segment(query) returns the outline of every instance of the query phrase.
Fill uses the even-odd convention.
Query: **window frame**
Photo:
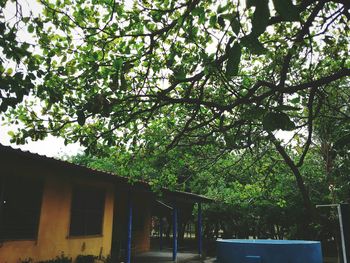
[[[72,185],[71,189],[70,208],[68,230],[67,238],[70,239],[90,238],[103,237],[104,229],[104,222],[106,210],[106,206],[107,192],[105,187],[97,186],[96,185],[84,184],[77,183]],[[92,189],[92,190],[100,192],[102,195],[102,205],[101,218],[101,222],[100,233],[98,234],[87,234],[85,229],[85,233],[81,234],[73,234],[71,233],[72,223],[72,217],[74,212],[74,208],[73,206],[76,193],[77,189]],[[84,213],[86,213],[85,210]]]
[[[33,241],[37,242],[38,241],[40,226],[41,219],[43,206],[44,193],[46,185],[45,177],[38,177],[22,175],[19,175],[11,173],[7,173],[7,176],[0,176],[0,230],[3,223],[3,204],[5,200],[6,194],[5,196],[6,182],[6,178],[11,176],[10,181],[13,177],[16,180],[24,178],[24,180],[34,181],[40,191],[38,198],[38,208],[36,216],[36,221],[33,227],[33,233],[34,233],[33,237],[10,237],[0,238],[0,244],[4,242],[15,241]]]

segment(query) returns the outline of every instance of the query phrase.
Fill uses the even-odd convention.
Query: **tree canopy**
[[[346,101],[350,75],[349,36],[350,4],[348,0],[273,0],[221,1],[203,0],[169,1],[132,1],[98,0],[82,1],[60,0],[54,1],[40,0],[42,9],[38,14],[22,15],[19,1],[14,1],[16,8],[15,19],[5,19],[5,11],[11,1],[2,1],[0,5],[0,32],[3,37],[0,41],[0,50],[3,55],[0,60],[0,110],[5,113],[10,124],[21,122],[21,128],[12,134],[14,142],[21,144],[28,138],[43,139],[48,134],[64,137],[67,143],[78,142],[85,146],[90,153],[98,153],[114,146],[133,151],[150,147],[167,150],[176,146],[215,145],[224,150],[241,152],[245,149],[260,148],[268,143],[273,144],[295,176],[306,206],[310,208],[311,204],[300,169],[312,142],[316,123],[321,121],[322,108],[326,105],[337,111],[343,120],[347,118],[346,109],[326,98],[332,93],[334,98],[341,89]],[[300,141],[298,155],[292,155],[274,133],[279,130],[292,131]],[[31,41],[21,41],[17,35],[24,30],[32,37]]]
[[[296,129],[307,124],[308,117],[313,118],[313,105],[320,100],[322,91],[331,83],[344,79],[350,75],[349,46],[349,2],[344,0],[318,1],[265,0],[233,1],[133,1],[119,2],[113,1],[41,1],[44,10],[37,16],[19,17],[17,22],[3,21],[1,27],[4,38],[1,43],[2,52],[7,57],[2,59],[1,108],[3,112],[10,107],[9,116],[17,116],[27,126],[19,135],[18,139],[29,137],[41,138],[48,133],[65,137],[68,142],[75,141],[92,148],[97,144],[115,145],[121,139],[142,133],[153,121],[171,127],[169,135],[173,144],[179,143],[182,138],[188,137],[191,142],[204,143],[215,137],[232,149],[248,147],[267,131]],[[19,27],[26,28],[33,38],[32,43],[22,43],[15,40]],[[36,112],[32,105],[36,98],[41,101],[41,113]],[[24,65],[26,69],[6,64],[7,60]],[[34,53],[31,44],[42,51]],[[23,102],[24,94],[33,95]],[[5,8],[7,1],[3,1],[1,11]]]
[[[134,179],[147,180],[156,191],[161,186],[204,194],[219,201],[204,207],[205,234],[207,238],[219,237],[230,238],[247,238],[251,236],[259,238],[297,239],[302,238],[312,238],[324,241],[326,245],[333,237],[337,237],[337,219],[333,211],[329,210],[322,211],[322,220],[314,221],[312,229],[305,231],[305,214],[303,210],[303,201],[299,193],[295,189],[294,179],[291,171],[279,154],[270,145],[255,152],[247,151],[240,155],[230,152],[224,152],[212,146],[194,146],[190,148],[175,148],[159,155],[147,152],[140,153],[136,156],[124,151],[111,150],[108,157],[100,158],[83,154],[75,156],[70,160],[75,163],[97,169],[111,172]],[[338,202],[348,195],[349,187],[344,181],[348,180],[347,173],[325,176],[324,161],[319,147],[313,146],[310,150],[303,166],[301,172],[310,191],[310,198],[317,204]],[[333,187],[329,188],[330,179]],[[334,169],[341,166],[335,165]],[[221,237],[218,230],[222,231]]]

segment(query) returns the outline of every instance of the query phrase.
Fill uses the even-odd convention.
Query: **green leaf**
[[[120,86],[121,90],[127,90],[128,86],[127,82],[125,78],[125,75],[123,74],[122,73],[120,78],[121,80],[121,84]]]
[[[3,35],[6,29],[6,24],[1,22],[0,23],[0,34]]]
[[[120,69],[122,67],[123,63],[123,59],[122,58],[118,58],[114,60],[113,63],[113,64],[116,69]]]
[[[231,21],[235,16],[235,14],[227,13],[228,14],[223,14],[219,17],[221,17],[226,20]]]
[[[347,134],[345,135],[340,138],[335,142],[333,147],[337,150],[341,150],[346,146],[350,144],[350,134]]]
[[[77,113],[77,118],[78,116],[77,120],[79,125],[82,126],[85,124],[86,118],[84,112],[82,110],[78,110]]]
[[[300,102],[300,97],[299,96],[294,98],[288,101],[291,103],[294,104],[299,104]]]
[[[227,147],[231,148],[235,148],[236,146],[235,136],[230,134],[225,134],[224,139],[227,146]]]
[[[242,115],[243,118],[246,119],[251,120],[255,120],[259,119],[266,114],[266,109],[260,108],[262,107],[258,107],[256,108],[252,108],[245,111]]]
[[[294,5],[293,4],[291,0],[273,0],[274,5],[275,9],[280,16],[286,21],[297,21],[300,19],[299,15],[299,11],[297,7]]]
[[[6,72],[7,75],[11,75],[13,73],[13,69],[12,68],[8,68]]]
[[[292,131],[295,127],[295,124],[291,121],[288,115],[282,112],[271,112],[266,114],[262,122],[264,129],[268,131],[272,131],[281,129],[282,130]]]
[[[205,13],[205,11],[204,7],[200,6],[201,7],[197,7],[193,9],[192,14],[194,16],[199,16],[204,13]]]
[[[8,104],[4,101],[0,104],[0,112],[6,112],[8,108]]]
[[[245,47],[249,49],[252,54],[260,55],[265,53],[267,51],[264,47],[259,41],[255,35],[251,34],[250,34],[246,36],[242,38],[241,37],[240,43]]]
[[[33,33],[34,32],[34,28],[33,24],[29,24],[28,27],[28,31],[29,33]]]
[[[256,2],[256,7],[252,20],[252,34],[258,36],[265,32],[266,28],[268,25],[269,20],[270,16],[270,13],[267,0],[260,0]]]
[[[16,134],[12,131],[10,131],[9,130],[8,135],[13,138],[15,135]]]
[[[229,49],[228,54],[228,59],[226,67],[226,76],[229,78],[238,74],[239,67],[241,56],[241,46],[237,43],[236,43]]]
[[[293,111],[300,110],[300,108],[294,106],[286,105],[280,105],[276,107],[275,106],[275,110],[280,111]]]
[[[225,26],[225,22],[223,17],[221,16],[219,16],[218,19],[218,23],[223,29]]]
[[[210,18],[209,23],[212,28],[215,28],[216,27],[217,19],[216,15],[212,15]]]
[[[217,14],[220,14],[226,11],[231,7],[229,6],[231,5],[227,4],[223,6],[219,5],[217,8]]]
[[[334,45],[335,41],[336,42],[334,37],[330,36],[325,36],[324,38],[324,42],[329,45]]]
[[[231,27],[233,31],[237,36],[239,32],[241,27],[239,20],[238,21],[237,17],[236,17],[232,19],[231,23]]]
[[[180,80],[182,80],[186,78],[186,73],[185,73],[183,68],[179,67],[177,67],[177,68],[172,71],[174,71],[174,75],[175,79]]]
[[[31,17],[24,17],[23,16],[22,21],[25,23],[29,22],[30,18]]]

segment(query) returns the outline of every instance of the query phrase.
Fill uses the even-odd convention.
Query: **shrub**
[[[111,257],[109,254],[107,257],[103,257],[102,260],[102,262],[107,263],[112,263],[111,258]]]
[[[76,262],[77,263],[94,263],[94,262],[97,257],[93,255],[79,255],[78,257],[77,255]]]
[[[36,262],[39,263],[72,263],[72,258],[70,258],[66,256],[62,253],[61,255],[56,257],[56,258],[48,260]]]

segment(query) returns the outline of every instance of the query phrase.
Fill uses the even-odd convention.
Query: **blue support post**
[[[177,244],[178,246],[177,239],[177,223],[178,211],[176,205],[177,204],[174,204],[173,209],[173,255],[172,260],[175,261],[176,261],[177,257]]]
[[[131,263],[131,252],[132,234],[132,224],[133,210],[132,197],[130,192],[129,191],[128,198],[128,220],[127,237],[127,244],[126,259],[126,263]]]
[[[160,252],[163,248],[163,217],[160,217],[159,222],[159,246]]]
[[[202,210],[201,203],[198,203],[198,252],[201,258],[202,254]]]

